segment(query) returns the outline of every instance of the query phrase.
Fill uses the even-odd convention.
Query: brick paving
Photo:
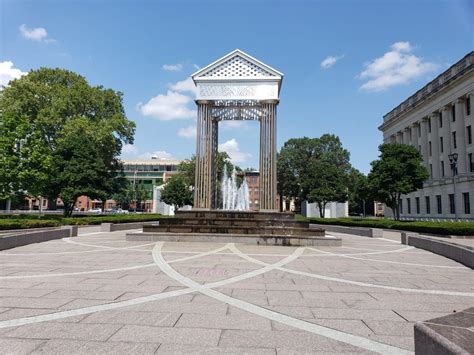
[[[167,354],[204,352],[209,353],[284,354],[307,353],[400,353],[413,351],[413,323],[441,316],[474,306],[474,274],[472,270],[441,256],[402,245],[395,234],[386,239],[375,239],[339,234],[343,239],[343,247],[296,248],[202,243],[165,243],[125,242],[125,232],[100,233],[95,227],[81,229],[79,237],[30,245],[0,252],[0,347],[5,354],[68,353],[90,354],[113,353]]]

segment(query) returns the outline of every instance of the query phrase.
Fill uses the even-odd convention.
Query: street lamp
[[[453,153],[448,155],[452,172],[453,174],[453,197],[454,209],[455,219],[457,220],[456,198],[456,184],[457,166],[458,153]]]

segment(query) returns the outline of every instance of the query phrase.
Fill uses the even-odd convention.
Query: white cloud
[[[3,61],[5,62],[0,62],[0,90],[4,87],[8,85],[8,84],[11,80],[20,78],[22,76],[28,74],[25,72],[23,72],[19,69],[13,67],[13,62],[9,61]]]
[[[434,63],[423,61],[423,58],[417,56],[411,53],[414,49],[409,42],[397,42],[391,45],[391,50],[387,52],[381,57],[377,58],[366,64],[365,70],[360,73],[358,77],[363,80],[367,80],[359,89],[373,92],[382,91],[394,86],[410,83],[411,81],[437,69],[438,65]]]
[[[236,139],[231,139],[219,145],[218,146],[218,151],[223,152],[227,152],[230,157],[231,161],[235,164],[237,163],[241,163],[245,162],[251,158],[251,154],[245,153],[240,150],[239,144]]]
[[[21,34],[24,38],[40,42],[54,42],[55,40],[51,38],[48,38],[48,34],[45,28],[42,27],[32,28],[27,27],[26,24],[22,24],[19,28]]]
[[[152,98],[146,104],[139,103],[137,108],[141,113],[143,115],[159,119],[164,121],[194,118],[196,115],[196,111],[187,106],[192,102],[192,98],[174,91],[169,90],[166,94],[160,94]]]
[[[138,150],[135,145],[129,144],[125,144],[122,148],[122,154],[135,154],[139,151]]]
[[[195,138],[196,136],[196,126],[188,126],[178,130],[178,136],[186,138]]]
[[[192,64],[193,67],[197,70],[201,69],[201,67],[196,64]]]
[[[321,68],[326,69],[328,69],[332,67],[338,61],[344,57],[344,55],[339,55],[341,56],[327,56],[320,64]]]
[[[183,69],[183,65],[179,63],[177,64],[164,64],[162,67],[163,70],[167,71],[178,72],[182,70]]]
[[[195,84],[191,77],[188,77],[187,79],[170,84],[168,86],[171,90],[181,92],[190,92],[194,94],[194,96],[197,92],[197,89]]]
[[[174,156],[172,154],[165,151],[157,151],[153,152],[147,152],[142,154],[138,156],[138,158],[143,159],[150,159],[169,160],[175,160]]]

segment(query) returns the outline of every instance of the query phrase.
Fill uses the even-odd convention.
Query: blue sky
[[[243,50],[285,74],[278,111],[278,148],[289,138],[305,136],[318,137],[325,133],[337,134],[351,154],[351,164],[367,174],[371,161],[377,158],[377,148],[383,138],[377,128],[381,123],[383,115],[474,48],[474,6],[472,1],[258,1],[104,1],[0,0],[0,84],[4,85],[11,79],[38,67],[59,67],[75,71],[86,77],[91,84],[109,87],[123,92],[127,116],[136,122],[137,128],[134,147],[126,147],[125,157],[147,157],[154,153],[163,157],[188,158],[195,152],[195,140],[192,135],[195,124],[192,96],[185,81],[193,72],[237,48]],[[222,127],[219,138],[222,149],[228,150],[237,164],[243,167],[258,167],[258,124],[251,123]]]

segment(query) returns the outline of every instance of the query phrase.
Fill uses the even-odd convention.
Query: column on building
[[[428,141],[428,120],[426,117],[421,120],[421,153],[423,157],[424,164],[427,169],[429,169],[429,165],[428,160],[429,162]]]
[[[400,144],[404,143],[403,142],[403,136],[401,131],[400,131],[396,133],[396,142]]]
[[[407,127],[403,130],[402,134],[403,134],[402,140],[403,138],[403,144],[409,144],[409,128]]]
[[[450,166],[449,159],[448,155],[452,153],[451,134],[451,110],[449,106],[446,106],[441,109],[440,113],[442,116],[443,127],[442,128],[442,134],[444,142],[443,143],[443,158],[444,164],[445,176],[452,176],[452,172]]]
[[[458,153],[458,159],[457,166],[459,174],[463,174],[467,173],[467,166],[466,162],[467,158],[466,153],[466,138],[465,111],[464,107],[465,103],[464,99],[458,99],[454,102],[455,112],[455,125],[456,137],[457,149],[454,150]]]
[[[432,154],[431,161],[433,174],[432,178],[436,179],[440,177],[440,155],[439,140],[440,142],[439,135],[439,113],[435,113],[430,116],[431,120],[431,132]]]
[[[415,122],[412,126],[412,138],[411,143],[418,151],[418,122]]]
[[[260,210],[277,210],[277,188],[276,155],[276,111],[277,101],[269,101],[261,103],[263,114],[260,120],[260,185],[259,194]]]
[[[201,209],[210,209],[212,205],[212,191],[214,187],[212,186],[213,160],[213,145],[214,141],[213,136],[213,122],[211,112],[211,106],[209,101],[198,101],[197,140],[196,156],[195,179],[194,204],[194,208]]]

